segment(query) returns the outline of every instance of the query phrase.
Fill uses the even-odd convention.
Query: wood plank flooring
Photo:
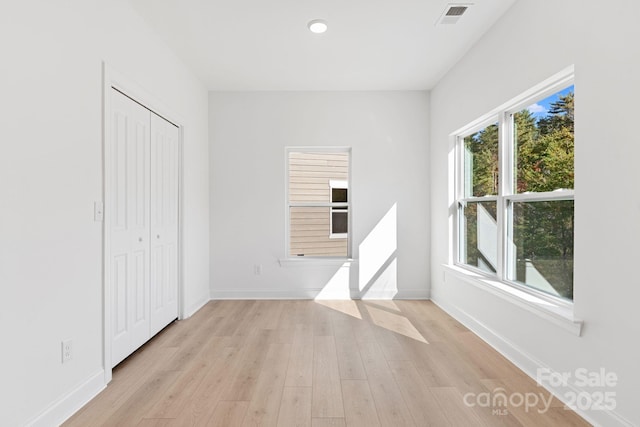
[[[549,400],[547,392],[476,336],[429,301],[221,301],[211,302],[189,319],[172,324],[114,369],[112,383],[63,425],[70,426],[218,426],[222,427],[245,426],[319,427],[386,426],[589,426],[584,420],[553,398],[547,411],[542,404],[528,410],[523,406],[490,406],[479,403],[477,395],[492,396],[496,393],[533,393]]]

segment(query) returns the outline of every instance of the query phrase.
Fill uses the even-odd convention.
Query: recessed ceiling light
[[[314,33],[319,34],[326,32],[328,28],[327,22],[321,19],[316,19],[309,22],[308,25],[309,30]]]

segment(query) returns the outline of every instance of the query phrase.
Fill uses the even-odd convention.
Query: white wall
[[[4,1],[0,15],[0,114],[2,125],[0,161],[0,340],[0,425],[17,426],[36,420],[45,425],[53,425],[59,416],[100,385],[102,366],[102,224],[93,221],[93,202],[102,199],[102,60],[134,81],[185,120],[184,162],[185,166],[185,256],[186,304],[191,310],[208,299],[208,151],[207,91],[143,22],[124,0],[86,0],[40,1]],[[63,366],[60,361],[61,339],[73,339],[74,359]],[[71,393],[84,384],[79,393]]]
[[[260,92],[238,93],[212,92],[209,97],[211,176],[211,298],[279,298],[314,297],[324,288],[323,297],[428,297],[429,264],[428,199],[428,133],[429,101],[427,92]],[[336,266],[309,266],[281,267],[277,259],[285,257],[285,146],[352,146],[352,181],[353,255],[359,262],[349,269]],[[262,275],[254,275],[254,265],[262,265]]]
[[[566,0],[547,2],[520,0],[504,16],[445,77],[432,92],[431,163],[432,299],[468,324],[530,372],[541,365],[559,372],[574,372],[577,367],[595,371],[602,367],[618,375],[616,412],[589,411],[584,414],[599,425],[624,425],[623,419],[640,426],[638,400],[640,348],[639,283],[637,265],[640,258],[640,169],[638,165],[640,146],[637,136],[640,84],[640,27],[636,24],[640,13],[640,3],[634,0],[613,2]],[[582,337],[577,337],[497,297],[449,275],[444,279],[443,264],[447,263],[452,201],[447,169],[451,147],[449,134],[571,64],[575,64],[576,117],[575,288],[575,316],[585,321]]]

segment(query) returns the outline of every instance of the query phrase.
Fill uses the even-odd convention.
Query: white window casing
[[[469,271],[470,282],[477,281],[476,277],[482,279],[481,287],[485,288],[493,283],[500,283],[500,293],[505,294],[505,286],[514,290],[513,295],[527,294],[533,296],[527,304],[533,301],[543,301],[540,305],[544,311],[544,305],[559,307],[555,312],[565,313],[572,323],[573,302],[564,298],[554,296],[512,279],[514,270],[512,249],[513,243],[509,241],[513,203],[528,202],[545,202],[574,200],[574,189],[558,189],[554,191],[517,193],[514,188],[515,154],[513,115],[530,105],[573,84],[573,67],[569,67],[546,81],[526,92],[519,97],[495,109],[469,125],[451,134],[455,139],[454,187],[456,211],[451,241],[453,252],[453,267],[459,272]],[[494,274],[462,261],[466,259],[465,248],[465,222],[464,209],[469,204],[475,204],[477,210],[482,207],[481,202],[492,202],[496,204],[496,214],[495,227],[497,251]],[[499,174],[497,194],[478,197],[472,195],[470,174],[466,171],[473,167],[465,153],[464,138],[497,123],[498,125],[498,168]],[[476,233],[485,232],[476,229]]]

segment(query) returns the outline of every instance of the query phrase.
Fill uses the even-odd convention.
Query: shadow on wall
[[[397,281],[397,204],[394,204],[366,237],[359,246],[359,262],[345,262],[329,280],[320,292],[316,295],[315,300],[343,299],[392,299],[398,294]]]

